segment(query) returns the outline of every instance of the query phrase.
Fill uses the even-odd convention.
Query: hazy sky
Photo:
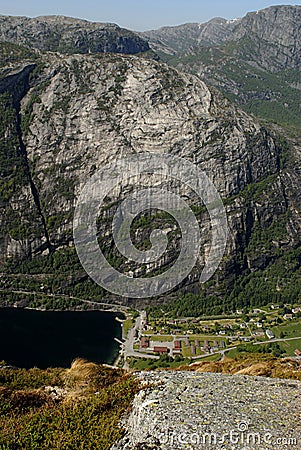
[[[22,15],[34,17],[40,15],[65,15],[103,22],[114,22],[123,27],[141,31],[158,28],[164,25],[175,25],[190,22],[203,22],[213,17],[219,16],[227,19],[244,16],[246,12],[260,9],[277,4],[286,4],[301,5],[301,1],[288,2],[260,0],[253,1],[245,0],[110,0],[106,1],[100,0],[53,0],[46,2],[39,0],[0,0],[0,14],[11,15]]]

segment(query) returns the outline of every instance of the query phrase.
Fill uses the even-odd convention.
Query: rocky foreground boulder
[[[131,413],[124,419],[123,424],[126,429],[126,434],[120,442],[113,446],[111,450],[149,450],[162,449],[166,450],[185,449],[245,449],[281,449],[288,448],[299,449],[301,445],[300,432],[301,432],[300,381],[248,376],[190,372],[145,372],[136,374],[143,384],[148,385],[147,389],[143,389],[136,395]]]

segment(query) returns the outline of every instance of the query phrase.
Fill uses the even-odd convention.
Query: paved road
[[[69,299],[73,299],[87,304],[100,306],[107,307],[106,311],[111,311],[116,312],[116,310],[123,311],[125,311],[129,309],[128,307],[121,305],[109,303],[103,303],[95,301],[89,300],[87,300],[80,298],[63,294],[55,294],[51,293],[51,294],[43,292],[43,291],[39,292],[33,291],[18,290],[14,290],[2,288],[0,288],[0,291],[2,291],[14,293],[24,295],[42,295],[51,298],[55,297],[59,297]]]
[[[127,361],[127,357],[132,357],[141,358],[146,357],[152,359],[156,359],[160,358],[156,355],[148,354],[143,352],[139,352],[134,350],[134,345],[136,338],[136,334],[140,332],[142,329],[145,318],[143,312],[136,319],[134,327],[129,330],[128,335],[124,340],[121,348],[124,356],[124,368],[127,369],[129,368]]]
[[[259,345],[265,343],[275,342],[279,342],[295,340],[299,340],[301,339],[300,335],[299,337],[283,338],[279,338],[271,339],[264,341],[262,341],[254,342],[253,345]]]

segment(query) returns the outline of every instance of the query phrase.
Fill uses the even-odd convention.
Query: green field
[[[301,319],[296,320],[288,321],[283,324],[276,327],[273,327],[272,330],[276,337],[279,338],[281,332],[284,333],[285,338],[286,337],[301,337]]]
[[[151,341],[160,342],[173,342],[173,337],[169,335],[157,335],[159,336],[154,335],[156,336],[151,336],[150,339]]]
[[[182,365],[185,365],[190,364],[190,359],[184,359],[184,357],[181,361],[177,361],[163,362],[160,360],[156,360],[144,358],[135,358],[131,357],[127,359],[129,363],[131,369],[139,370],[140,371],[147,370],[151,370],[163,368],[169,368],[174,369]]]
[[[230,358],[234,358],[240,353],[235,349],[231,350],[230,351],[225,353],[226,356]]]
[[[221,358],[221,354],[214,354],[207,356],[198,360],[193,361],[195,362],[199,362],[214,361],[219,361]]]
[[[295,356],[295,350],[298,349],[301,351],[301,339],[293,339],[295,340],[287,341],[279,341],[278,343],[281,348],[285,353],[282,355],[283,357],[288,356]],[[242,353],[240,353],[235,349],[225,353],[227,357],[234,358]],[[270,343],[266,342],[265,342],[261,345],[257,345],[255,346],[259,348],[258,349],[263,345],[267,345]]]
[[[134,321],[132,319],[128,319],[123,322],[124,337],[127,337],[128,333],[131,328],[133,328],[134,324]]]
[[[194,334],[189,336],[189,340],[198,340],[202,343],[205,339],[206,340],[210,342],[214,341],[221,342],[219,341],[224,341],[227,339],[227,335],[222,336],[214,335],[198,334]]]
[[[294,350],[299,349],[301,352],[301,339],[297,339],[299,340],[295,340],[282,342],[279,343],[281,347],[282,348],[283,348],[288,356],[295,356]]]
[[[183,357],[188,358],[192,357],[192,356],[196,356],[204,354],[200,348],[198,346],[196,349],[196,354],[194,355],[191,352],[191,351],[190,347],[186,346],[184,346],[183,345],[182,350]]]

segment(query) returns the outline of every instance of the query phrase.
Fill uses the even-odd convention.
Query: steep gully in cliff
[[[21,123],[22,123],[21,106],[21,102],[30,89],[30,75],[37,65],[33,64],[24,68],[18,75],[20,75],[18,81],[18,89],[13,91],[14,99],[14,105],[16,113],[16,132],[18,137],[20,149],[28,179],[33,199],[40,217],[43,229],[46,242],[45,248],[50,252],[52,251],[52,246],[50,240],[45,217],[42,208],[39,193],[33,178],[27,153],[27,150],[23,139],[23,135]],[[22,84],[19,84],[20,80]]]

